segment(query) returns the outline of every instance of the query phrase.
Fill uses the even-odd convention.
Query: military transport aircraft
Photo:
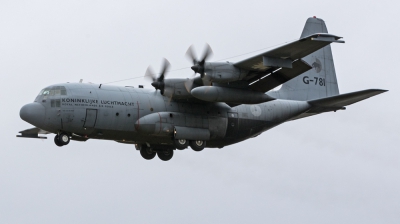
[[[155,90],[140,88],[112,86],[99,84],[69,83],[57,84],[44,88],[33,102],[23,106],[20,111],[20,118],[36,127],[21,132],[17,137],[38,138],[46,138],[38,134],[56,133],[54,141],[57,146],[66,146],[71,140],[84,141],[91,139],[113,140],[120,143],[134,144],[144,158],[149,160],[154,158],[156,154],[162,160],[167,161],[172,158],[175,149],[182,150],[189,146],[197,152],[206,148],[220,148],[246,140],[285,122],[331,111],[344,110],[346,106],[387,91],[386,90],[372,89],[343,94],[339,93],[330,43],[344,43],[339,36],[329,34],[324,21],[320,18],[312,17],[307,20],[300,39],[236,63],[228,62],[206,62],[212,50],[207,46],[202,59],[197,59],[191,47],[186,51],[193,64],[192,70],[199,75],[189,79],[165,79],[169,64],[166,60],[158,78],[149,68],[144,76],[151,79]],[[272,90],[281,85],[280,90]]]

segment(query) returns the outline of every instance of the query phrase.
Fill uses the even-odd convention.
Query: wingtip
[[[390,91],[389,90],[381,89],[372,89],[372,90],[383,93],[386,92]]]

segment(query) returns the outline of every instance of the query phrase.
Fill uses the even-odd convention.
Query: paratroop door
[[[86,112],[86,116],[84,126],[86,128],[93,128],[95,126],[97,117],[97,109],[87,109]]]

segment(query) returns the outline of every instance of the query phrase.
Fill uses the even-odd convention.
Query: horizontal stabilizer
[[[370,90],[366,90],[349,93],[339,95],[320,99],[308,101],[309,104],[313,106],[307,113],[317,113],[331,111],[335,110],[344,109],[344,107],[355,103],[366,99],[371,97],[382,93],[387,91],[388,90],[374,89],[368,89]]]

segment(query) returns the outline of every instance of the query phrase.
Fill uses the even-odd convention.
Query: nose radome
[[[20,111],[20,117],[25,121],[31,124],[36,126],[40,126],[43,124],[45,117],[45,110],[44,106],[38,103],[31,103],[23,106]]]

